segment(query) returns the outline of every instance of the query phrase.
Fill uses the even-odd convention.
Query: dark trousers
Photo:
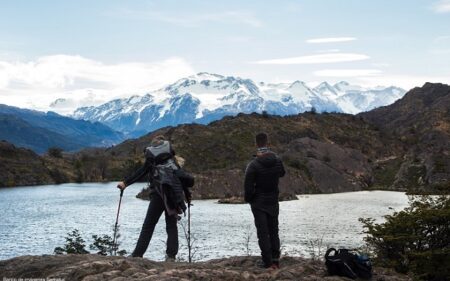
[[[258,241],[261,252],[263,263],[268,267],[274,263],[278,263],[280,256],[280,244],[278,222],[278,212],[271,214],[268,212],[266,212],[252,206],[251,210],[253,214],[256,228]]]
[[[152,196],[148,209],[140,234],[136,247],[132,254],[133,257],[142,257],[147,249],[153,234],[156,225],[159,219],[163,212],[165,212],[166,229],[167,235],[166,252],[167,256],[174,258],[178,251],[178,239],[177,222],[177,218],[173,216],[168,216],[167,212],[166,212],[163,200],[159,194],[155,193]]]

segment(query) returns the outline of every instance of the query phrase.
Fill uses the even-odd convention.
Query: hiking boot
[[[165,262],[175,262],[176,261],[175,257],[173,257],[166,255],[165,260]]]
[[[267,269],[271,267],[271,265],[268,265],[261,260],[258,260],[256,264],[256,267],[264,269]]]
[[[279,269],[279,265],[278,265],[274,263],[269,267],[269,269],[274,270],[278,270]]]
[[[280,265],[279,264],[279,259],[272,259],[272,264],[275,265],[279,270]]]
[[[143,256],[139,256],[134,254],[134,253],[131,254],[127,257],[138,257],[143,258]]]

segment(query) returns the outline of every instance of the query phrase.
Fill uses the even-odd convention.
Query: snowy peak
[[[214,81],[223,80],[225,77],[221,75],[217,74],[213,74],[206,72],[200,72],[196,74],[188,77],[188,79],[200,81]]]
[[[318,86],[314,88],[315,90],[320,92],[324,92],[329,91],[327,92],[335,93],[335,88],[332,86],[327,82],[323,82],[318,85]]]
[[[289,85],[289,89],[304,89],[308,91],[312,90],[307,86],[305,82],[297,80],[298,81],[295,81],[291,84]],[[277,84],[273,84],[271,85],[275,85]]]
[[[304,81],[296,81],[292,83],[267,83],[261,82],[255,83],[252,79],[201,72],[179,80],[165,87],[141,96],[135,95],[128,98],[112,100],[99,106],[78,108],[73,115],[75,118],[101,122],[117,130],[136,136],[162,127],[195,122],[205,124],[228,115],[235,115],[241,112],[245,113],[266,111],[271,114],[284,115],[296,114],[309,110],[314,107],[318,112],[329,111],[356,113],[369,110],[375,107],[389,104],[400,98],[406,92],[402,89],[394,87],[375,89],[367,89],[342,81],[334,85],[324,82],[313,88],[308,87]]]
[[[332,86],[328,83],[327,82],[323,82],[313,89],[322,96],[332,99],[336,98],[338,95],[338,91]]]
[[[337,83],[332,87],[339,93],[345,93],[351,91],[359,91],[361,92],[366,91],[371,89],[367,89],[358,85],[352,85],[345,81],[342,81]]]

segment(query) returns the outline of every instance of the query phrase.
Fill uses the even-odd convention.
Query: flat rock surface
[[[0,261],[0,277],[2,281],[8,278],[40,278],[89,281],[94,280],[112,280],[116,281],[127,280],[352,280],[347,278],[332,276],[328,276],[323,262],[296,257],[284,257],[281,261],[281,269],[277,270],[258,269],[255,263],[260,259],[256,257],[235,257],[192,263],[191,264],[182,262],[173,263],[157,262],[141,258],[107,257],[96,255],[45,255],[43,256],[23,256]],[[372,280],[382,281],[395,280],[413,280],[408,277],[383,268],[375,268]]]

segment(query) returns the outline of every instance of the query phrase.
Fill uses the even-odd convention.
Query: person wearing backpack
[[[143,166],[117,185],[119,189],[123,190],[130,185],[142,179],[147,175],[150,183],[150,201],[147,213],[135,248],[131,255],[133,257],[142,257],[147,249],[153,234],[156,225],[163,212],[165,213],[166,229],[167,234],[166,253],[166,261],[174,261],[178,252],[178,238],[177,221],[186,209],[185,199],[189,205],[192,197],[189,189],[194,183],[194,178],[183,170],[176,161],[175,157],[175,153],[169,141],[166,141],[163,136],[157,136],[152,140],[151,145],[144,150],[145,158],[145,162]]]
[[[255,225],[257,230],[258,243],[261,251],[262,259],[262,263],[258,263],[258,267],[279,269],[280,247],[279,230],[278,226],[279,204],[278,196],[279,194],[279,178],[285,176],[285,170],[281,159],[273,152],[268,147],[268,136],[264,133],[258,133],[255,138],[257,149],[257,153],[252,161],[247,165],[244,184],[245,193],[244,198],[246,202],[250,203],[251,208],[254,218]]]

